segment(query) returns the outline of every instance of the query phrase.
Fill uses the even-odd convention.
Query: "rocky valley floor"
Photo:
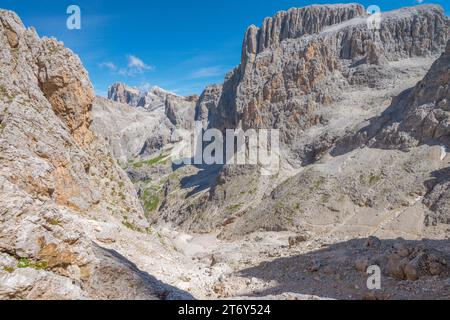
[[[129,260],[136,261],[141,269],[160,276],[164,281],[190,293],[196,298],[213,299],[217,298],[234,299],[240,297],[274,299],[316,299],[320,298],[345,299],[448,299],[450,295],[448,274],[444,274],[440,277],[430,277],[416,281],[383,277],[383,290],[374,292],[367,289],[368,275],[364,272],[371,261],[382,261],[386,266],[391,256],[395,256],[396,248],[410,252],[437,250],[437,258],[448,262],[450,227],[424,227],[424,208],[420,196],[413,196],[398,209],[382,211],[369,208],[356,210],[345,202],[326,216],[317,211],[311,221],[315,228],[313,232],[267,232],[261,231],[241,236],[233,235],[229,240],[219,240],[227,225],[212,233],[200,234],[172,231],[173,225],[160,224],[156,229],[168,250],[174,250],[187,261],[176,269],[164,267],[153,260],[148,264],[147,254],[137,252]],[[400,76],[391,83],[377,90],[367,88],[343,93],[341,101],[331,106],[325,112],[330,119],[327,125],[304,132],[315,138],[324,132],[347,131],[355,124],[377,116],[389,107],[392,98],[421,81],[436,57],[422,59],[412,59],[393,64]],[[428,163],[436,163],[436,169],[449,167],[449,159],[440,146],[424,146],[407,152],[367,148],[359,149],[341,156],[329,156],[303,170],[313,170],[354,175],[357,170],[364,170],[369,166],[376,169],[376,163],[389,163],[383,169],[386,175],[404,165],[412,156]],[[145,182],[145,173],[151,172],[154,186],[174,176],[169,162],[132,165],[127,170],[139,189],[143,185],[136,177],[141,176]],[[179,180],[171,183],[181,187],[171,192],[187,195],[193,192],[198,197],[209,192],[208,187],[201,191],[195,191],[203,176],[196,176],[197,168],[185,168],[175,178],[183,181],[187,174],[193,180],[183,188]],[[283,172],[285,181],[300,171],[294,170]],[[245,205],[259,208],[261,200],[256,199]],[[134,252],[133,248],[129,246],[119,251]],[[373,185],[384,183],[374,178]],[[319,195],[314,201],[320,202],[323,196]],[[400,237],[404,240],[393,240]]]

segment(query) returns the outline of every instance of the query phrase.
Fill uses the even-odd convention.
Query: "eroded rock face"
[[[431,139],[439,140],[448,145],[450,144],[449,134],[450,108],[450,42],[448,42],[446,51],[435,63],[425,78],[413,90],[404,104],[408,113],[404,122],[405,129],[415,134],[421,142]]]
[[[0,258],[0,298],[13,299],[71,299],[104,298],[128,299],[137,298],[157,298],[169,295],[170,290],[151,276],[144,274],[117,252],[99,247],[95,242],[106,241],[105,237],[95,236],[93,221],[104,221],[107,226],[116,226],[119,233],[129,226],[143,231],[148,225],[132,184],[113,158],[103,143],[96,139],[90,130],[93,91],[86,72],[77,56],[54,39],[40,39],[33,29],[26,29],[18,17],[10,11],[0,10]]]
[[[310,6],[302,8],[293,8],[287,11],[282,11],[271,17],[264,19],[262,27],[259,28],[253,25],[248,28],[244,40],[242,62],[244,65],[248,62],[253,63],[256,55],[269,48],[274,48],[279,46],[281,42],[287,39],[294,39],[305,35],[318,33],[328,26],[339,24],[357,17],[365,16],[365,8],[359,4],[341,4],[339,5],[332,5]]]
[[[383,15],[382,26],[379,32],[368,30],[366,16],[353,6],[346,7],[349,13],[341,20],[287,36],[274,36],[269,46],[263,47],[259,41],[263,33],[255,26],[250,27],[245,37],[242,64],[228,74],[223,85],[210,86],[204,91],[197,104],[196,119],[203,122],[204,126],[221,130],[239,127],[246,129],[273,128],[281,131],[283,160],[280,176],[268,180],[261,178],[257,170],[223,167],[208,193],[174,211],[163,207],[164,219],[198,232],[209,232],[217,228],[224,230],[222,236],[231,238],[236,235],[249,234],[257,230],[302,232],[348,234],[359,237],[373,235],[394,236],[398,234],[413,237],[422,234],[424,226],[423,213],[430,219],[430,205],[425,205],[428,198],[439,199],[440,191],[433,197],[429,193],[440,180],[429,178],[438,176],[445,181],[447,175],[441,172],[447,161],[439,146],[419,146],[421,141],[405,130],[398,130],[400,120],[404,118],[406,105],[413,106],[412,132],[419,133],[417,126],[422,126],[417,117],[427,118],[429,112],[418,112],[423,106],[434,108],[435,102],[445,107],[446,77],[445,56],[439,60],[426,78],[430,88],[415,89],[414,100],[401,104],[410,93],[404,93],[394,101],[395,108],[388,108],[392,97],[413,86],[425,75],[431,64],[443,51],[448,50],[448,20],[439,6],[427,5],[397,10]],[[439,111],[428,120],[436,126],[423,125],[428,140],[437,132],[443,142],[445,137],[445,115]],[[279,21],[266,29],[284,33],[292,16],[284,13],[267,21]],[[315,7],[289,11],[313,16],[329,7],[321,9]],[[384,133],[379,135],[378,143],[370,141],[384,129]],[[433,190],[448,190],[442,183]],[[206,212],[215,212],[207,218],[202,218]],[[422,63],[427,63],[423,69],[415,68]],[[447,208],[442,197],[441,201],[442,209]],[[405,154],[407,146],[415,148]],[[432,219],[427,225],[437,224]]]
[[[161,108],[150,113],[144,109],[133,107],[129,105],[111,101],[103,98],[97,97],[94,102],[93,111],[93,118],[92,129],[98,137],[102,138],[110,148],[115,158],[122,163],[126,163],[139,157],[149,149],[151,154],[162,148],[171,141],[172,131],[176,129],[171,123],[165,114],[165,110]],[[155,148],[146,148],[148,141],[154,139],[162,142]]]
[[[133,106],[137,106],[140,102],[140,92],[138,89],[132,88],[122,83],[115,83],[109,88],[108,93],[108,99],[121,103],[128,104]]]
[[[296,141],[304,129],[323,123],[323,119],[317,115],[320,109],[340,99],[340,93],[351,85],[382,87],[387,85],[387,80],[396,77],[386,62],[402,59],[440,53],[445,47],[448,35],[448,22],[440,7],[429,5],[406,8],[384,14],[380,32],[367,29],[367,19],[361,6],[357,5],[337,6],[314,6],[280,13],[273,18],[266,19],[263,28],[250,27],[245,36],[242,64],[228,76],[220,93],[209,88],[203,94],[197,106],[197,114],[201,120],[208,118],[209,125],[218,129],[241,127],[245,129],[254,128],[275,128],[281,130],[283,140],[297,156],[303,157],[301,148]]]
[[[171,144],[178,143],[193,132],[196,104],[199,98],[195,96],[181,97],[155,86],[144,92],[121,83],[116,83],[109,88],[108,100],[97,98],[95,103],[94,112],[93,130],[100,136],[107,140],[112,149],[115,156],[122,162],[153,156],[160,151]],[[112,101],[120,103],[115,105]]]
[[[87,73],[84,69],[78,57],[69,53],[55,39],[44,39],[41,44],[41,51],[37,61],[39,86],[47,99],[52,106],[55,113],[66,123],[77,142],[90,143],[93,137],[89,129],[91,123],[90,114],[94,97],[94,92]],[[62,65],[60,61],[66,61]]]
[[[441,159],[446,158],[450,141],[450,40],[443,55],[435,62],[427,75],[418,85],[405,95],[398,98],[397,105],[393,105],[394,119],[383,128],[382,132],[374,138],[373,144],[385,145],[389,143],[389,147],[399,147],[406,148],[415,146],[419,144],[440,144],[442,151]],[[434,174],[434,178],[430,183],[430,192],[424,202],[433,211],[426,216],[426,225],[435,225],[439,223],[450,224],[450,185],[448,169],[444,169]]]

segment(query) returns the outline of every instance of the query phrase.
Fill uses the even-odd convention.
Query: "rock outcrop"
[[[421,234],[425,227],[437,227],[450,224],[449,210],[450,204],[448,160],[449,136],[448,125],[449,121],[450,77],[450,69],[449,40],[443,53],[420,82],[414,87],[405,91],[393,99],[392,103],[378,116],[371,119],[366,126],[354,133],[347,134],[331,144],[333,147],[321,155],[321,161],[316,160],[301,173],[283,183],[271,192],[270,199],[266,199],[256,208],[251,209],[240,224],[235,226],[234,232],[249,232],[259,227],[283,230],[296,226],[297,231],[314,229],[316,233],[324,227],[317,227],[318,222],[327,220],[326,215],[335,217],[340,223],[332,230],[336,234],[356,231],[358,235],[371,236],[370,232],[384,236]],[[372,215],[391,217],[376,228],[368,229],[364,224],[371,225]],[[351,211],[355,212],[354,217],[350,214],[342,221],[341,214],[347,215]],[[318,212],[314,207],[318,204],[324,207]],[[300,223],[300,216],[306,224]],[[402,269],[402,278],[406,271]],[[328,151],[332,157],[327,156]],[[351,166],[347,165],[350,160]]]
[[[122,232],[128,228],[144,230],[148,225],[132,184],[101,141],[96,139],[90,129],[91,111],[94,95],[88,76],[78,57],[54,39],[39,38],[34,29],[26,29],[16,14],[0,9],[0,294],[0,298],[13,299],[130,299],[139,298],[152,299],[168,297],[177,291],[161,283],[138,268],[112,249],[107,249],[98,245],[115,241],[101,235],[101,229],[94,224],[103,222],[103,230],[109,228]]]
[[[266,20],[262,29],[251,26],[245,34],[242,63],[227,75],[223,84],[210,86],[201,95],[196,107],[196,120],[203,122],[204,126],[221,130],[237,128],[250,129],[267,128],[280,130],[282,142],[282,163],[278,177],[272,179],[262,178],[254,168],[222,168],[208,191],[173,211],[170,206],[162,207],[163,219],[197,232],[210,232],[218,228],[225,229],[224,236],[248,234],[257,230],[302,232],[309,230],[319,234],[332,231],[331,226],[343,224],[342,230],[354,228],[350,233],[355,236],[371,236],[371,232],[394,235],[395,223],[390,221],[377,229],[375,220],[366,223],[372,227],[346,226],[351,212],[356,212],[354,220],[362,224],[373,215],[388,217],[399,214],[404,220],[409,214],[417,224],[403,228],[401,223],[397,224],[399,234],[421,234],[424,224],[418,214],[422,212],[423,198],[430,190],[427,183],[429,176],[446,167],[439,147],[420,147],[419,143],[411,144],[416,148],[406,155],[398,144],[388,142],[384,146],[365,143],[392,119],[389,106],[391,97],[416,84],[424,75],[433,61],[446,49],[449,32],[449,21],[439,6],[425,5],[401,9],[383,14],[380,31],[368,30],[367,16],[360,5],[339,6],[340,14],[330,14],[334,6],[314,6],[282,13]],[[415,89],[416,102],[410,101],[405,104],[421,106],[426,99],[445,106],[445,58],[441,58],[431,70],[429,89]],[[432,117],[443,142],[446,135],[444,113]],[[354,134],[366,125],[370,118],[370,132],[358,136]],[[415,173],[401,176],[404,166]],[[303,19],[310,19],[311,28],[304,28]],[[436,130],[429,125],[424,126],[435,135]],[[321,19],[323,11],[325,16],[340,18]],[[378,154],[375,150],[376,146],[384,148]],[[343,146],[347,147],[345,151],[337,151]],[[420,165],[422,161],[428,163],[427,167]],[[410,123],[420,124],[417,118]],[[206,217],[206,211],[215,213]],[[380,112],[384,115],[376,121]]]
[[[152,157],[163,149],[179,142],[191,134],[194,127],[195,110],[198,96],[181,97],[155,86],[145,93],[121,83],[115,83],[109,89],[108,100],[97,98],[94,107],[93,130],[107,141],[113,151],[115,157],[123,163],[139,158]]]
[[[365,8],[359,4],[341,4],[337,5],[330,5],[312,6],[301,8],[293,8],[287,11],[281,11],[274,16],[264,19],[261,29],[253,25],[248,28],[243,43],[243,48],[242,63],[245,64],[249,62],[253,63],[257,54],[261,53],[267,49],[273,49],[281,45],[281,42],[288,39],[295,39],[307,35],[320,33],[326,27],[339,24],[357,17],[365,16]]]
[[[94,100],[92,129],[97,135],[103,139],[110,148],[114,156],[120,163],[125,164],[139,157],[145,153],[150,153],[150,155],[160,150],[166,145],[170,143],[172,134],[175,128],[165,114],[165,109],[163,108],[149,112],[142,108],[139,108],[98,97]],[[150,141],[159,141],[159,143],[153,142]]]
[[[445,47],[448,36],[448,22],[440,6],[428,5],[406,8],[383,14],[380,31],[369,30],[367,26],[367,17],[362,7],[356,4],[340,6],[313,6],[280,13],[273,18],[266,19],[262,30],[251,25],[244,38],[242,64],[228,75],[221,89],[216,87],[206,89],[197,106],[197,119],[208,123],[210,127],[222,129],[240,127],[244,129],[254,128],[273,128],[281,130],[282,138],[297,159],[308,157],[302,153],[303,146],[298,143],[297,139],[305,129],[324,122],[318,114],[321,108],[339,100],[343,90],[354,85],[377,87],[386,86],[395,75],[385,62],[420,56],[439,54]]]
[[[127,104],[137,107],[141,101],[141,94],[139,90],[135,88],[130,87],[122,83],[114,83],[108,90],[108,99],[115,101],[120,103]]]

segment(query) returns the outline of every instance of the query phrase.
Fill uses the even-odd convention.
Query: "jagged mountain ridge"
[[[327,105],[339,98],[339,93],[348,85],[369,83],[376,86],[377,77],[383,79],[389,77],[388,70],[362,63],[369,55],[380,54],[386,59],[391,61],[409,57],[440,53],[445,46],[448,33],[448,22],[440,7],[428,5],[402,9],[384,14],[380,33],[367,30],[367,17],[361,5],[342,6],[351,12],[343,15],[343,20],[337,20],[335,26],[321,25],[321,13],[329,7],[313,6],[299,11],[314,18],[311,23],[318,23],[310,29],[318,32],[308,35],[308,30],[292,31],[295,37],[282,37],[290,27],[288,15],[277,15],[270,31],[276,39],[285,39],[261,47],[258,43],[264,42],[264,33],[253,26],[247,31],[244,41],[242,61],[241,65],[229,74],[221,90],[213,89],[213,96],[208,96],[210,89],[205,90],[198,103],[197,120],[207,121],[211,127],[230,128],[241,126],[245,128],[278,128],[282,130],[283,137],[295,149],[295,136],[300,136],[302,130],[321,121],[314,113],[322,105]],[[365,78],[360,79],[361,72]]]
[[[301,28],[302,24],[292,26],[291,37],[276,35],[273,39],[279,39],[266,48],[259,50],[256,44],[265,33],[285,34],[293,15],[303,14],[314,23],[320,23],[322,11],[332,10],[333,6],[314,6],[275,15],[264,33],[252,25],[245,35],[242,64],[227,75],[224,85],[213,85],[205,90],[197,103],[196,120],[203,121],[205,127],[222,129],[237,128],[269,128],[280,129],[283,142],[283,164],[279,181],[258,177],[258,170],[225,166],[205,196],[182,205],[174,204],[178,209],[174,212],[169,199],[161,209],[161,218],[198,232],[210,232],[225,223],[229,227],[230,220],[239,229],[249,221],[266,220],[267,229],[282,229],[273,213],[274,207],[269,218],[258,217],[260,210],[258,199],[266,198],[268,203],[275,201],[270,195],[273,186],[278,184],[306,166],[318,162],[337,142],[364,122],[363,114],[370,118],[383,111],[381,106],[365,106],[366,100],[345,102],[344,93],[349,93],[348,99],[362,91],[380,92],[380,97],[373,98],[376,103],[387,103],[383,92],[405,85],[405,79],[413,85],[426,73],[420,71],[417,78],[402,79],[405,74],[417,72],[414,59],[425,61],[428,56],[432,60],[445,49],[448,37],[448,20],[439,6],[428,5],[405,8],[384,14],[380,32],[367,30],[367,17],[361,5],[342,6],[345,13],[333,26],[333,19],[322,25],[310,28],[318,33],[309,34]],[[250,202],[250,211],[255,213],[248,219],[242,219]],[[248,232],[254,231],[262,226],[251,224]],[[344,103],[355,105],[354,111],[349,109]],[[354,202],[367,201],[356,197]],[[313,199],[311,210],[316,210]],[[225,210],[235,207],[239,210]],[[242,190],[251,190],[249,194]],[[213,215],[205,214],[214,211]]]
[[[108,92],[108,99],[121,103],[127,104],[135,107],[139,107],[151,111],[165,106],[165,102],[168,95],[176,97],[176,95],[168,92],[156,86],[152,87],[147,92],[142,92],[137,88],[130,87],[123,83],[115,83],[109,87]]]
[[[153,156],[165,148],[170,148],[184,139],[194,129],[194,120],[195,108],[198,98],[197,96],[181,97],[155,86],[146,92],[142,92],[138,89],[130,87],[122,83],[115,83],[109,88],[108,100],[98,97],[94,104],[94,115],[93,128],[110,146],[116,158],[123,163],[141,158],[147,158]]]
[[[195,102],[199,98],[196,96],[182,97],[180,96],[165,90],[157,86],[152,87],[146,91],[141,91],[140,89],[128,86],[123,83],[113,83],[108,90],[108,99],[117,102],[130,105],[130,106],[142,108],[148,111],[153,111],[166,106],[168,104],[176,102],[180,103],[185,102]]]
[[[93,102],[87,75],[76,57],[54,41],[38,40],[31,31],[24,31],[19,19],[10,13],[1,11],[2,26],[18,22],[0,32],[2,71],[5,66],[0,95],[1,196],[0,271],[0,296],[8,298],[24,299],[43,298],[177,298],[190,296],[158,281],[140,270],[124,256],[182,288],[192,290],[203,297],[229,297],[258,293],[286,294],[288,290],[347,298],[365,278],[364,265],[378,263],[389,278],[385,283],[386,291],[398,296],[398,280],[418,281],[424,292],[416,292],[416,283],[404,283],[403,297],[448,297],[449,256],[436,249],[448,251],[448,228],[445,224],[448,156],[441,147],[446,145],[447,74],[448,54],[443,55],[433,66],[428,76],[416,87],[428,69],[449,31],[441,26],[442,11],[435,7],[420,7],[387,14],[387,18],[411,31],[411,25],[427,25],[428,18],[435,18],[438,27],[436,31],[418,34],[416,49],[384,57],[372,40],[350,61],[320,48],[321,40],[330,41],[343,28],[361,28],[364,16],[323,28],[317,25],[310,29],[321,33],[301,36],[292,31],[293,37],[274,42],[257,55],[245,82],[280,62],[309,59],[308,76],[300,95],[307,92],[313,95],[327,88],[343,97],[324,103],[315,101],[314,121],[310,122],[309,106],[301,131],[294,122],[286,134],[297,138],[304,151],[290,156],[302,163],[301,172],[284,166],[279,177],[261,178],[256,167],[199,168],[191,167],[174,168],[166,158],[165,145],[146,139],[157,137],[169,128],[170,144],[179,141],[174,131],[188,128],[193,112],[190,104],[189,117],[179,116],[177,105],[158,107],[162,127],[155,127],[155,112],[100,99]],[[212,86],[205,91],[197,107],[197,118],[205,121],[206,126],[222,128],[256,121],[250,117],[241,118],[239,110],[229,114],[218,106],[236,106],[235,99],[260,87],[247,89],[234,72],[223,86]],[[323,252],[323,245],[366,236],[417,239],[428,237],[441,240],[442,244],[427,242],[431,250],[413,242],[381,241],[375,238],[341,244],[349,250]],[[102,140],[107,140],[116,157],[131,160],[127,170],[143,200],[144,212],[139,206],[130,182],[108,154]],[[211,234],[199,238],[165,231],[164,227]],[[290,11],[301,12],[306,16],[326,11],[333,17],[331,6]],[[282,100],[273,103],[277,108],[290,99],[281,89],[274,94]],[[344,81],[338,86],[316,80],[323,76]],[[325,275],[345,272],[346,285]],[[55,169],[53,159],[61,157],[68,172]],[[149,236],[144,214],[159,232]],[[299,56],[275,56],[284,50],[297,52]],[[152,145],[147,155],[139,150],[142,143]],[[271,119],[262,117],[255,122],[271,126]],[[349,12],[360,12],[359,5],[350,5]],[[295,256],[315,249],[320,251],[312,255]],[[82,189],[65,194],[70,185]],[[313,43],[314,53],[303,50]],[[36,72],[41,64],[35,61],[43,61],[44,71]],[[220,242],[216,237],[227,238],[232,242]],[[273,259],[283,254],[292,259]],[[318,263],[314,259],[322,253],[324,257]],[[291,123],[280,117],[279,124]],[[243,91],[235,95],[235,85]],[[406,118],[398,110],[408,110]],[[412,125],[414,119],[427,119]],[[293,18],[282,18],[274,25]],[[22,85],[16,96],[17,82]]]

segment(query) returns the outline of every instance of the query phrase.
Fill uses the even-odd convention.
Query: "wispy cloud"
[[[98,65],[102,68],[106,68],[110,70],[112,72],[117,71],[118,68],[117,67],[113,62],[108,61],[106,62],[101,63]]]
[[[146,64],[139,58],[133,55],[130,55],[126,58],[128,58],[128,67],[131,69],[135,69],[139,71],[152,70],[154,69],[154,67]]]
[[[127,57],[128,63],[126,67],[119,67],[114,63],[110,61],[107,61],[99,64],[100,67],[108,69],[111,72],[118,75],[126,77],[133,77],[146,72],[154,70],[154,66],[148,64],[138,57],[134,55],[128,55]]]
[[[203,78],[207,78],[219,76],[224,74],[225,72],[224,68],[220,66],[213,66],[211,67],[206,67],[198,69],[191,73],[190,78],[195,79]]]

